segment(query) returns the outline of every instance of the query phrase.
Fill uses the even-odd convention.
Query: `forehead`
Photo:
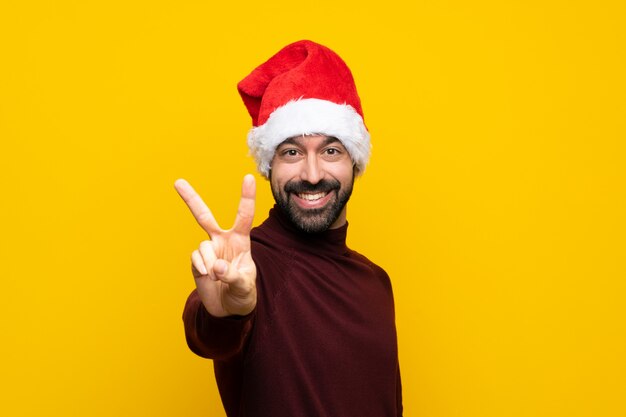
[[[322,147],[332,144],[338,144],[343,146],[340,140],[336,138],[331,136],[319,135],[299,135],[301,136],[292,137],[287,139],[281,143],[278,147],[293,145],[303,147],[310,144],[315,145]]]

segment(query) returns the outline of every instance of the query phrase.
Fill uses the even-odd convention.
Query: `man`
[[[402,403],[392,289],[385,271],[346,246],[346,204],[351,194],[355,176],[362,173],[369,157],[369,134],[363,121],[363,113],[351,73],[339,56],[324,46],[308,41],[300,41],[285,47],[239,83],[238,88],[253,121],[248,143],[261,174],[269,180],[276,204],[263,224],[252,230],[255,201],[255,183],[252,175],[244,177],[241,200],[233,229],[222,230],[200,197],[183,179],[174,184],[198,222],[210,236],[192,255],[192,271],[197,286],[187,301],[183,315],[188,346],[197,354],[214,360],[215,375],[227,416],[301,417],[342,416],[367,417],[402,416]]]

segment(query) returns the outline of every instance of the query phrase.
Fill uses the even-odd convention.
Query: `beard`
[[[354,182],[354,174],[351,183],[346,187],[342,188],[340,182],[336,180],[321,180],[315,184],[310,183],[307,181],[290,181],[286,183],[282,190],[272,184],[271,189],[277,206],[284,212],[295,226],[300,230],[307,233],[319,233],[325,231],[337,220],[348,201],[352,193]],[[294,194],[303,192],[314,193],[322,192],[327,193],[334,193],[331,199],[324,207],[311,209],[305,209],[299,206],[291,197]]]

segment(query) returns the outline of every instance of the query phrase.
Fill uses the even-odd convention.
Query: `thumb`
[[[233,282],[237,277],[237,273],[236,268],[232,267],[230,263],[223,259],[219,259],[215,261],[213,267],[213,271],[217,279],[226,283]]]
[[[228,266],[228,262],[222,259],[217,259],[214,264],[213,267],[213,271],[218,278],[220,278],[224,275],[225,275],[228,270],[229,264]]]

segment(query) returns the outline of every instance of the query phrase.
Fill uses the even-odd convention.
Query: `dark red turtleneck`
[[[388,275],[379,267],[346,246],[347,225],[318,234],[307,234],[297,230],[276,206],[263,224],[251,231],[252,255],[257,267],[257,288],[258,300],[256,310],[246,317],[214,318],[207,313],[195,291],[188,297],[183,316],[188,345],[192,351],[203,357],[214,359],[215,375],[226,412],[229,417],[396,417],[403,415],[392,290]]]

